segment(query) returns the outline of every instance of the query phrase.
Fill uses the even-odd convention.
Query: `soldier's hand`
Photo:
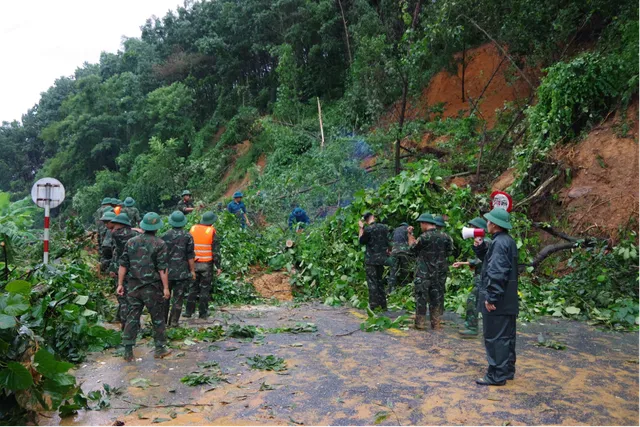
[[[474,246],[478,246],[482,245],[482,244],[484,240],[482,237],[478,237],[474,238]]]
[[[364,224],[362,220],[361,219],[358,223],[359,227],[362,228],[364,227]]]
[[[217,271],[217,275],[219,276],[222,272],[222,270],[218,268]]]
[[[124,287],[122,285],[118,285],[116,291],[117,295],[122,296],[124,296]]]
[[[110,272],[109,275],[111,278],[116,278],[117,276],[115,272]]]
[[[171,296],[170,292],[168,288],[163,288],[163,298],[167,300],[169,300]]]
[[[485,301],[485,306],[487,310],[488,311],[490,312],[496,310],[496,309],[495,305],[490,303],[487,301]]]
[[[194,280],[195,282],[196,278],[196,273],[197,272],[193,271],[192,270],[191,275],[192,280]]]
[[[462,262],[454,262],[452,265],[453,268],[458,268],[463,265],[465,264]]]
[[[408,234],[413,234],[414,228],[413,226],[408,226],[407,229]]]

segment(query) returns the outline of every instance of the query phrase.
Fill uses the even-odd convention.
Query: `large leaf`
[[[0,298],[0,310],[5,314],[11,316],[19,316],[27,312],[30,306],[29,302],[26,299],[23,295],[19,294],[11,294]]]
[[[84,305],[88,302],[89,298],[88,296],[84,295],[80,295],[75,299],[74,304],[80,305]]]
[[[13,362],[8,362],[6,368],[0,371],[0,386],[10,391],[27,390],[33,383],[33,379],[31,374],[21,363]]]
[[[22,280],[16,280],[7,284],[6,288],[4,289],[10,293],[17,294],[21,294],[27,296],[31,293],[32,286],[29,282]]]
[[[40,349],[34,356],[34,362],[35,362],[37,371],[45,376],[54,378],[58,374],[64,374],[75,365],[70,363],[56,360],[54,355],[44,349]]]
[[[7,329],[12,328],[16,326],[16,320],[14,316],[10,316],[5,314],[0,314],[0,329]]]

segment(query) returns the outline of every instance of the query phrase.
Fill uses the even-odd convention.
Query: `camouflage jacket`
[[[154,235],[145,233],[132,238],[126,243],[124,252],[119,259],[120,266],[127,268],[127,281],[128,291],[132,291],[145,285],[152,284],[160,284],[160,276],[159,272],[168,268],[168,252],[167,247],[163,240]]]
[[[389,229],[386,225],[378,223],[374,223],[365,227],[363,234],[359,239],[360,243],[366,245],[365,260],[365,264],[376,265],[384,265],[389,255]]]
[[[112,260],[111,262],[110,271],[116,272],[118,271],[119,261],[120,256],[124,253],[125,246],[128,240],[140,234],[129,227],[124,227],[117,230],[113,230],[111,233],[112,247]]]
[[[139,211],[136,207],[123,207],[123,212],[126,213],[130,221],[132,227],[137,227],[141,221],[141,217]]]
[[[101,242],[106,228],[104,224],[104,223],[99,219],[103,217],[104,211],[107,206],[100,206],[94,214],[94,218],[96,227],[98,234],[99,242]]]
[[[469,264],[474,270],[474,275],[478,276],[479,275],[481,274],[483,263],[484,253],[482,253],[473,259],[469,259]],[[490,238],[485,237],[483,242],[486,242],[486,246],[487,248],[491,245],[491,241],[492,242]],[[475,245],[473,248],[475,253],[477,250]],[[482,256],[482,258],[479,257]]]
[[[184,214],[186,215],[190,212],[186,212],[185,209],[186,208],[193,208],[195,207],[193,202],[191,199],[189,202],[185,202],[184,199],[181,199],[178,203],[176,209],[180,211]]]
[[[408,225],[403,225],[398,227],[393,230],[392,243],[392,252],[393,254],[405,252],[409,252],[408,235]]]
[[[189,232],[180,228],[173,228],[163,235],[162,239],[166,244],[168,251],[168,276],[170,280],[182,280],[191,278],[191,275],[188,261],[195,258],[194,245],[193,238]]]
[[[448,257],[453,253],[453,242],[450,236],[445,233],[435,229],[433,229],[422,233],[414,245],[411,246],[411,251],[417,256],[416,273],[416,278],[430,278],[447,274],[449,265]]]
[[[113,248],[112,231],[104,227],[104,233],[101,240],[100,251],[100,266],[101,272],[105,272],[109,270],[109,268],[113,255]]]

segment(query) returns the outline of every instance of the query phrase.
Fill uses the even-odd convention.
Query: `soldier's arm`
[[[188,238],[187,240],[186,251],[187,258],[190,271],[191,274],[193,279],[195,280],[195,254],[193,237],[189,234],[187,234]]]
[[[212,245],[213,260],[213,264],[216,269],[220,269],[221,263],[220,243],[220,239],[217,233],[214,237]]]

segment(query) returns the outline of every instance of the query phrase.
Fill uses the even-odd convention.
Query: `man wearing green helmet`
[[[417,220],[420,224],[422,233],[417,240],[413,234],[413,227],[408,228],[408,239],[411,252],[416,255],[415,291],[416,311],[415,323],[416,329],[426,329],[426,313],[428,300],[431,328],[439,330],[444,309],[444,302],[445,286],[449,264],[448,258],[453,250],[453,240],[440,229],[446,225],[442,216],[424,213]]]
[[[132,227],[137,227],[141,219],[139,210],[135,206],[135,200],[131,197],[127,197],[124,201],[124,205],[123,212],[127,214]]]
[[[95,213],[94,216],[95,223],[98,234],[98,247],[100,247],[102,242],[102,236],[104,233],[105,227],[103,222],[101,219],[103,215],[106,211],[106,208],[110,207],[111,199],[105,197],[102,201],[100,206]]]
[[[154,333],[155,351],[154,358],[163,358],[171,353],[166,347],[166,329],[163,313],[165,300],[170,298],[167,270],[168,264],[168,254],[167,247],[163,240],[154,235],[164,225],[158,213],[152,212],[146,214],[140,224],[145,233],[132,238],[126,243],[124,251],[119,260],[117,295],[124,296],[126,291],[128,311],[122,336],[125,349],[124,357],[126,361],[134,361],[133,349],[140,326],[140,317],[145,306],[151,317]],[[127,289],[125,290],[125,277]]]
[[[195,268],[195,261],[194,242],[190,233],[183,228],[187,223],[187,219],[183,213],[179,211],[174,211],[169,217],[168,221],[172,228],[161,237],[166,244],[169,252],[168,271],[169,287],[172,294],[172,300],[165,301],[164,314],[165,323],[173,327],[178,327],[184,300],[184,295],[189,289],[196,277]]]
[[[463,337],[475,337],[478,332],[478,314],[479,308],[478,303],[479,292],[481,280],[482,260],[477,257],[465,262],[454,262],[452,268],[458,268],[464,265],[468,265],[474,272],[473,285],[466,302],[465,329],[458,332]],[[488,234],[487,223],[482,217],[477,217],[469,221],[468,225],[475,228],[482,229]],[[474,240],[474,246],[477,246],[484,241],[488,246],[491,242],[491,239],[487,238],[476,237]]]
[[[113,254],[112,245],[112,234],[113,225],[111,221],[117,217],[110,206],[100,219],[104,223],[105,230],[102,236],[100,248],[100,273],[107,273],[110,265]]]
[[[121,213],[114,218],[111,222],[113,228],[111,232],[112,246],[113,255],[109,270],[110,276],[116,279],[116,288],[117,286],[117,274],[119,267],[119,257],[123,254],[127,242],[132,238],[140,234],[133,230],[128,217],[126,213]],[[117,295],[118,304],[119,303],[116,314],[116,321],[121,322],[121,329],[123,330],[125,325],[127,310],[126,294],[122,296]],[[126,277],[125,279],[125,294],[126,292]]]
[[[493,236],[492,244],[488,245],[484,242],[474,248],[479,258],[484,260],[481,275],[480,300],[483,316],[483,335],[489,367],[484,377],[476,380],[478,385],[497,386],[505,385],[507,380],[514,380],[516,359],[516,320],[519,310],[518,287],[518,250],[515,242],[508,232],[512,227],[510,220],[510,215],[505,209],[495,208],[490,212],[484,215],[489,233]]]
[[[195,208],[194,204],[191,198],[192,196],[190,190],[184,190],[181,195],[181,200],[179,201],[176,209],[186,215],[192,212]]]

